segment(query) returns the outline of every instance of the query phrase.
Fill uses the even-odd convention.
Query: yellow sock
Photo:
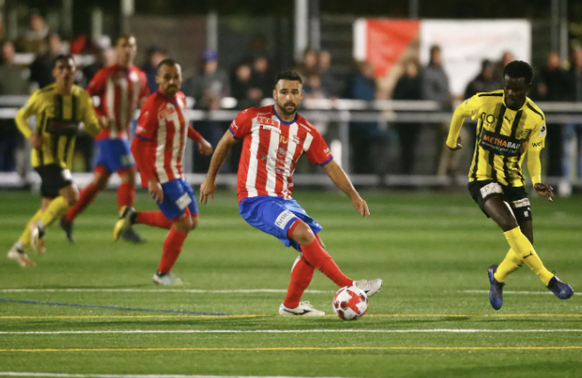
[[[504,233],[510,246],[525,263],[540,279],[545,286],[547,286],[550,280],[554,275],[545,268],[541,260],[537,254],[533,246],[527,238],[521,231],[519,226]]]
[[[58,219],[64,215],[70,206],[63,196],[59,196],[53,200],[45,211],[42,215],[40,219],[42,222],[44,227],[46,228],[50,226],[54,220]]]
[[[499,265],[494,275],[495,279],[499,282],[504,282],[505,278],[511,273],[517,270],[523,266],[524,261],[517,255],[513,249],[510,249],[507,254],[505,258]]]
[[[31,230],[30,228],[32,224],[38,221],[41,217],[43,213],[42,209],[39,209],[35,214],[29,221],[26,226],[24,231],[19,240],[22,242],[24,248],[29,248],[31,244]]]

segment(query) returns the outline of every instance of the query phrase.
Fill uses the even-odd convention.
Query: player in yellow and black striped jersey
[[[54,59],[53,75],[57,83],[35,91],[26,104],[18,113],[15,120],[18,127],[34,148],[32,152],[32,165],[41,178],[42,206],[29,222],[22,236],[9,252],[8,257],[25,266],[34,264],[25,253],[25,248],[31,245],[37,252],[44,253],[44,231],[55,219],[60,218],[66,210],[78,200],[79,192],[72,180],[70,170],[76,138],[81,122],[90,134],[97,134],[101,129],[89,93],[74,84],[76,68],[72,55],[60,55]],[[36,115],[36,127],[34,131],[29,126],[28,119]]]
[[[496,311],[501,308],[503,301],[502,292],[506,276],[519,268],[525,263],[558,298],[566,299],[572,296],[573,289],[545,268],[533,246],[533,230],[530,203],[525,190],[525,181],[522,171],[522,164],[527,155],[527,164],[532,182],[537,193],[550,200],[553,194],[552,187],[541,182],[541,170],[540,153],[544,146],[547,129],[544,113],[526,96],[533,79],[533,70],[528,63],[521,61],[512,61],[504,68],[504,89],[487,93],[479,93],[458,106],[454,113],[446,143],[447,147],[453,150],[462,148],[459,132],[466,117],[477,119],[477,135],[473,159],[469,173],[469,191],[484,213],[495,221],[505,233],[510,249],[505,258],[500,264],[489,266],[488,273],[491,286],[489,297],[491,304]]]

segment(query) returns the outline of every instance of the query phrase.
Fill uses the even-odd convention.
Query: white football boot
[[[286,316],[292,315],[301,316],[320,316],[325,315],[325,312],[315,309],[308,301],[304,301],[299,303],[297,307],[292,309],[288,308],[282,304],[280,305],[279,310],[279,314]]]
[[[183,285],[183,283],[181,279],[171,273],[161,274],[156,273],[153,277],[153,282],[159,285]]]
[[[11,248],[8,253],[8,258],[12,260],[17,262],[20,266],[24,267],[29,266],[34,266],[37,264],[32,261],[29,258],[19,243],[17,241]]]
[[[381,289],[383,283],[383,279],[379,279],[367,280],[363,279],[361,280],[353,281],[353,285],[361,289],[366,293],[368,297],[372,296]]]

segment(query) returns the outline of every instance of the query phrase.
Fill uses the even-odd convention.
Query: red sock
[[[300,255],[292,267],[291,278],[286,297],[283,303],[287,308],[296,308],[299,304],[301,297],[303,293],[310,283],[313,277],[314,271],[315,269],[313,265],[309,264],[302,254]]]
[[[97,194],[98,194],[99,190],[95,185],[90,184],[81,190],[79,199],[74,206],[70,208],[67,212],[65,216],[68,221],[73,221],[78,214],[85,210],[89,203],[93,201]]]
[[[301,246],[304,258],[313,266],[319,270],[340,287],[351,286],[354,281],[346,276],[345,276],[329,254],[320,244],[316,237],[310,245]]]
[[[144,211],[136,213],[136,223],[140,224],[144,224],[160,228],[169,229],[171,228],[173,222],[166,217],[161,211]]]
[[[163,252],[161,260],[157,270],[161,273],[169,273],[180,254],[184,242],[188,234],[180,231],[172,227],[164,242],[163,247]]]
[[[118,208],[120,209],[124,206],[129,206],[133,207],[135,198],[135,185],[125,182],[123,182],[119,187],[117,192],[117,196]]]

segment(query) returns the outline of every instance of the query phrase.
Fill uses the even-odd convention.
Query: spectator
[[[167,58],[167,53],[165,49],[153,46],[147,50],[146,57],[146,63],[142,67],[142,69],[145,73],[147,77],[150,93],[156,92],[158,88],[158,85],[156,81],[157,69],[158,64],[163,60]]]
[[[218,61],[218,54],[212,50],[206,50],[202,57],[202,63],[200,72],[187,80],[182,87],[185,94],[194,98],[196,108],[206,110],[218,110],[220,107],[220,100],[225,97],[230,95],[230,85],[227,74],[219,68]],[[197,121],[194,126],[201,135],[215,147],[223,134],[225,129],[229,124],[223,125],[219,122],[211,120]],[[210,162],[211,157],[200,154],[196,149],[194,160],[194,172],[206,172]]]
[[[258,88],[254,88],[252,85],[251,78],[252,71],[250,65],[246,64],[240,64],[236,69],[231,83],[232,95],[237,101],[237,109],[244,109],[250,107],[260,106],[261,99],[263,98],[263,91]]]
[[[561,194],[569,195],[571,191],[571,183],[575,176],[576,171],[578,179],[582,178],[582,122],[575,124],[568,124],[564,127],[563,136],[563,179],[559,189]],[[569,78],[570,88],[568,101],[582,102],[582,47],[578,46],[574,50],[571,57],[572,61],[571,68],[569,72]],[[570,167],[573,160],[576,162],[574,167]],[[577,151],[574,151],[574,144],[577,144]],[[548,131],[548,136],[551,134]]]
[[[270,97],[273,89],[273,75],[269,68],[269,62],[266,56],[258,56],[254,61],[252,66],[251,83],[252,88],[257,89],[261,91],[261,98]]]
[[[304,52],[303,57],[303,61],[295,67],[295,71],[302,76],[302,80],[306,81],[308,77],[315,75],[319,75],[319,62],[318,53],[315,49],[307,48]]]
[[[464,98],[467,99],[480,92],[488,92],[496,90],[502,87],[501,83],[495,78],[494,73],[494,67],[491,61],[484,59],[481,64],[481,70],[477,76],[471,81],[469,83],[466,87],[464,95]]]
[[[319,75],[321,79],[321,84],[325,93],[326,93],[329,98],[337,98],[340,91],[337,79],[334,76],[330,71],[331,61],[331,54],[327,51],[321,51],[319,54]]]
[[[202,66],[199,74],[193,76],[187,80],[183,87],[185,95],[193,97],[196,101],[195,107],[201,109],[214,110],[219,109],[220,99],[230,94],[230,86],[227,74],[223,71],[219,69],[218,60],[218,54],[212,50],[206,50],[202,57]]]
[[[90,83],[96,73],[101,69],[105,67],[108,67],[116,63],[116,53],[114,48],[108,47],[109,48],[101,49],[96,55],[95,62],[83,68],[82,70],[86,85]]]
[[[548,54],[546,66],[539,70],[534,80],[533,90],[531,94],[536,100],[543,101],[556,102],[563,101],[568,99],[568,91],[564,89],[569,87],[568,78],[568,73],[563,69],[559,55],[553,51]],[[562,165],[563,147],[562,137],[564,125],[560,124],[548,124],[549,130],[546,137],[545,145],[547,152],[547,175],[551,177],[558,177],[562,176]]]
[[[20,43],[20,48],[23,52],[32,53],[39,53],[44,40],[46,39],[49,33],[48,27],[45,23],[44,18],[36,10],[30,15],[29,28],[25,32],[23,37]]]
[[[30,85],[28,81],[29,72],[26,67],[18,66],[13,63],[15,52],[15,48],[12,42],[6,40],[2,45],[2,63],[0,66],[0,95],[30,95]],[[0,171],[7,172],[15,171],[17,167],[17,151],[23,149],[23,137],[16,127],[14,120],[10,118],[8,119],[0,119]],[[24,173],[24,163],[23,166],[18,171]]]
[[[422,99],[427,100],[435,101],[440,104],[441,110],[448,111],[452,110],[452,100],[449,88],[449,81],[442,64],[442,52],[440,46],[434,44],[430,50],[430,56],[429,63],[423,70],[421,74],[421,91]],[[453,154],[453,152],[445,147],[445,142],[448,132],[449,124],[435,125],[438,129],[438,136],[440,152],[440,157],[437,168],[437,175],[442,176],[456,173],[459,169],[460,160],[461,154]],[[466,134],[461,136],[466,138]]]
[[[512,61],[515,60],[514,57],[513,53],[509,51],[504,51],[502,54],[500,61],[499,61],[495,64],[494,71],[494,76],[500,83],[504,83],[504,79],[503,74],[505,66]]]
[[[415,149],[421,125],[417,123],[397,123],[396,128],[398,132],[400,141],[400,152],[401,174],[412,174],[415,158]],[[406,64],[404,73],[397,82],[393,94],[393,100],[421,100],[421,84],[418,72],[418,64],[414,61],[410,61]]]
[[[352,122],[350,125],[350,140],[353,151],[352,155],[353,169],[354,173],[379,173],[379,168],[382,161],[378,158],[378,154],[382,152],[387,139],[387,134],[385,130],[381,129],[378,122]],[[357,71],[351,76],[349,88],[349,98],[354,99],[368,101],[374,101],[376,98],[376,85],[372,66],[367,62],[359,62],[357,65]]]
[[[30,70],[31,74],[30,78],[31,82],[37,83],[39,88],[41,88],[54,82],[54,78],[52,74],[53,66],[53,59],[59,55],[67,52],[62,43],[60,36],[56,33],[51,33],[41,44],[39,50],[39,54],[35,59],[30,66]]]
[[[322,82],[320,77],[316,75],[308,76],[306,83],[305,81],[303,85],[304,95],[304,99],[308,100],[311,99],[324,99],[329,97],[322,85]]]

